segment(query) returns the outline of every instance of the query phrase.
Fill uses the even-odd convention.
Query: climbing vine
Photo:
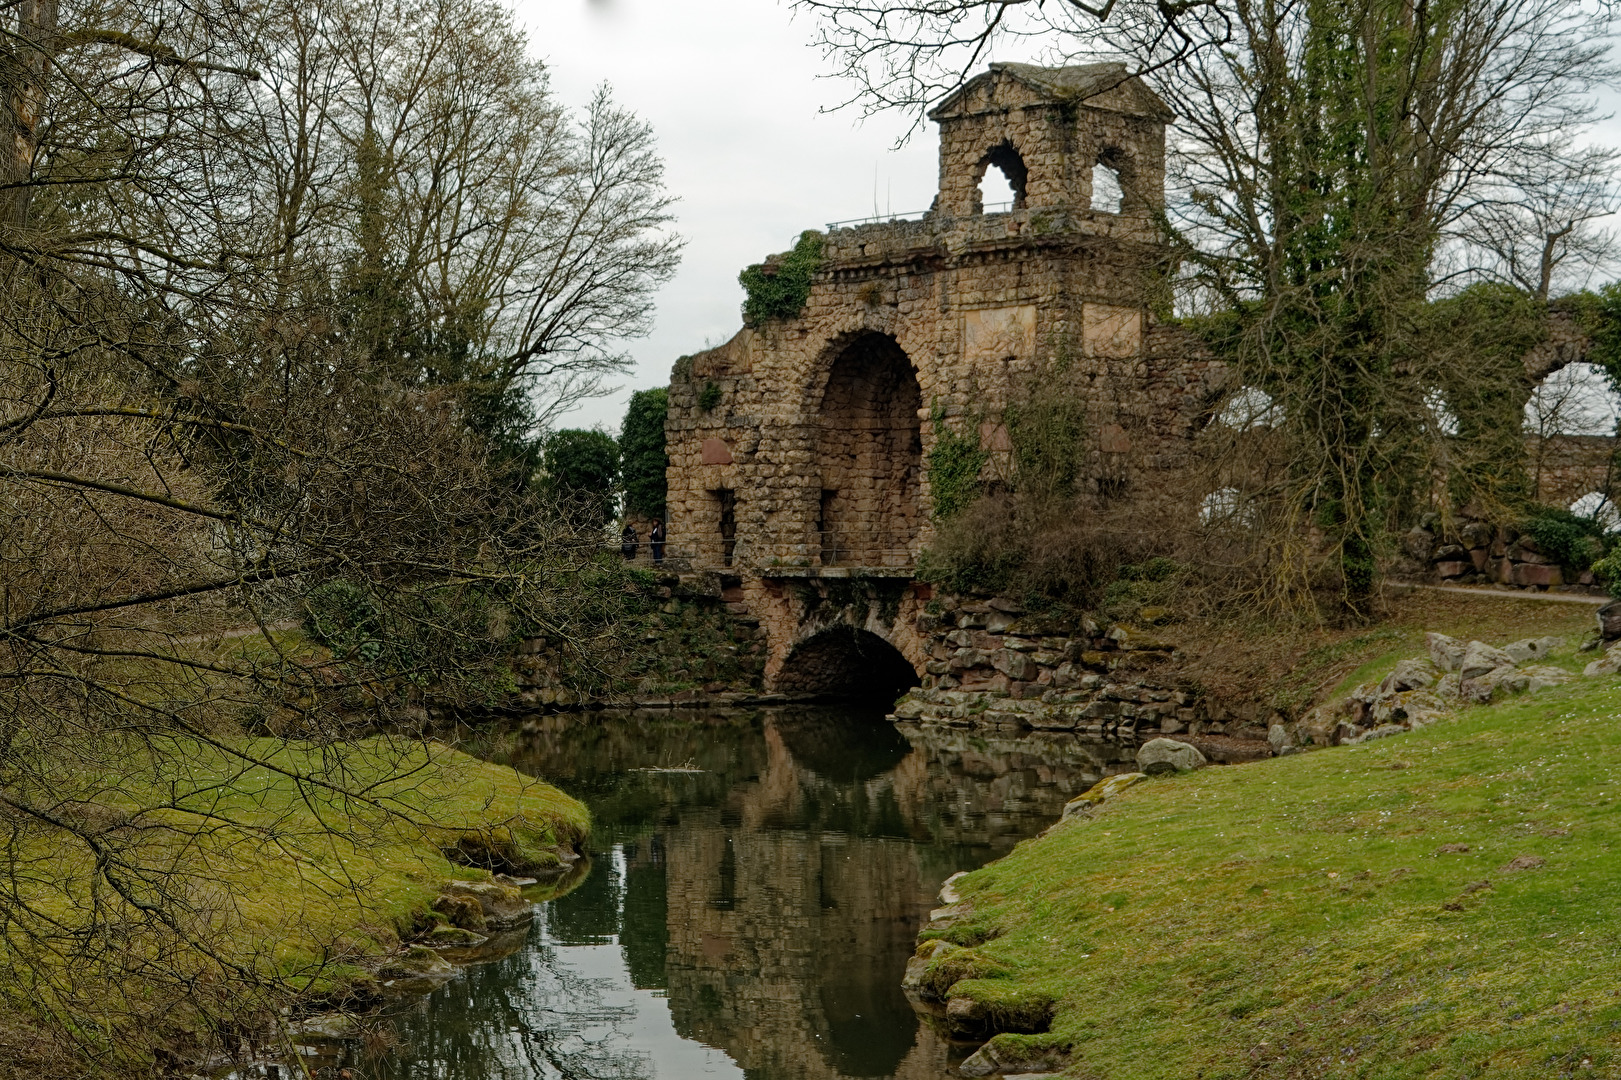
[[[937,521],[948,519],[970,505],[980,495],[979,474],[989,458],[989,452],[981,448],[977,433],[970,424],[970,434],[961,434],[946,425],[944,408],[936,401],[930,410],[935,442],[928,456],[928,473],[931,490],[934,516]]]
[[[808,229],[801,235],[794,248],[780,259],[749,266],[740,273],[739,280],[746,292],[742,318],[750,325],[757,325],[773,319],[785,319],[797,316],[807,303],[814,276],[823,261],[823,239],[820,233]]]

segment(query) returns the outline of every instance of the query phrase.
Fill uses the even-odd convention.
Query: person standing
[[[627,561],[632,561],[636,558],[638,547],[638,535],[632,524],[627,522],[621,534],[621,551],[623,558]]]
[[[649,533],[649,541],[655,566],[661,566],[663,562],[666,532],[664,524],[661,520],[655,519],[652,524]]]

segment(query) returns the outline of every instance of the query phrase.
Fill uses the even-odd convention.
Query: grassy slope
[[[452,864],[442,852],[464,834],[493,831],[518,851],[542,859],[550,846],[583,838],[590,828],[585,806],[551,786],[446,747],[370,739],[344,746],[337,771],[350,791],[359,792],[397,816],[388,821],[314,786],[267,768],[246,768],[222,755],[199,751],[188,781],[201,790],[211,774],[218,777],[221,791],[191,800],[248,827],[222,829],[202,846],[202,859],[231,900],[240,921],[239,944],[269,952],[284,969],[295,969],[316,959],[325,944],[338,941],[367,954],[396,945],[396,929],[434,900],[442,881],[486,875]],[[309,770],[315,751],[262,739],[247,748],[293,770]]]
[[[1433,630],[1467,639],[1476,638],[1500,645],[1520,638],[1553,635],[1575,639],[1594,630],[1594,605],[1570,602],[1473,596],[1432,590],[1410,590],[1393,594],[1379,623],[1370,628],[1303,628],[1272,625],[1192,622],[1167,628],[1166,635],[1178,641],[1194,659],[1178,666],[1216,698],[1230,704],[1256,700],[1297,714],[1312,702],[1341,693],[1406,656],[1423,654],[1425,632]]]
[[[947,935],[964,943],[999,934],[953,962],[998,976],[961,983],[952,991],[1010,1005],[1050,998],[1056,1005],[1051,1037],[1000,1036],[1008,1046],[1055,1041],[1076,1046],[1072,1075],[1110,1078],[1280,1076],[1407,1077],[1621,1075],[1621,815],[1621,680],[1607,676],[1461,714],[1458,720],[1386,740],[1143,783],[1091,821],[1062,825],[963,881],[976,915]],[[1538,870],[1504,871],[1521,854],[1547,860]],[[1467,853],[1437,853],[1446,844],[1467,844]],[[1390,656],[1363,665],[1374,675]]]

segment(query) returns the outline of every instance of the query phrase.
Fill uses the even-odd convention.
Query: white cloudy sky
[[[841,84],[817,77],[829,69],[809,45],[813,25],[772,0],[514,0],[537,53],[550,64],[554,88],[567,103],[584,103],[596,83],[609,82],[618,100],[652,123],[667,164],[667,186],[677,198],[678,229],[688,242],[679,275],[660,292],[652,336],[629,343],[637,368],[615,397],[586,404],[563,423],[617,429],[629,391],[664,384],[676,357],[726,340],[740,327],[738,272],[746,265],[790,247],[800,231],[875,212],[902,212],[928,208],[936,186],[935,144],[931,133],[894,152],[891,147],[908,123],[898,116],[861,121],[852,111],[823,115],[820,108],[838,100]]]
[[[599,82],[610,83],[619,101],[652,123],[667,165],[667,186],[678,199],[676,228],[688,241],[680,271],[658,296],[655,327],[649,337],[628,343],[637,364],[616,395],[583,405],[562,423],[617,430],[629,391],[665,384],[676,357],[728,339],[740,326],[738,270],[790,246],[801,230],[870,214],[922,210],[930,204],[936,188],[936,143],[932,124],[898,151],[893,145],[911,122],[898,114],[861,120],[854,110],[825,113],[849,87],[826,76],[832,68],[810,44],[815,29],[808,17],[793,18],[785,0],[512,0],[536,52],[550,64],[554,89],[568,104],[582,105]],[[1621,124],[1611,121],[1595,133],[1604,141],[1621,143]]]

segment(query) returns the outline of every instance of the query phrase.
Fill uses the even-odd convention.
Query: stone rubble
[[[1422,727],[1441,719],[1459,705],[1490,703],[1512,694],[1533,693],[1571,680],[1571,672],[1546,664],[1521,665],[1532,660],[1545,660],[1562,641],[1555,637],[1527,638],[1500,648],[1478,641],[1463,642],[1444,634],[1433,632],[1426,634],[1427,659],[1403,659],[1380,682],[1360,685],[1343,699],[1313,708],[1294,729],[1293,739],[1311,745],[1337,745],[1352,744]],[[1587,675],[1613,673],[1621,669],[1621,648],[1613,647],[1614,657],[1588,664]]]

